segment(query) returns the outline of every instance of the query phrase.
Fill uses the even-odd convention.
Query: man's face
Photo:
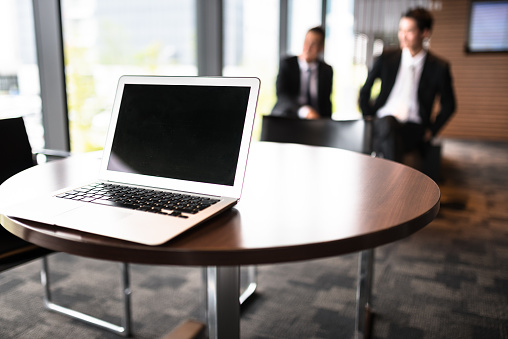
[[[419,52],[423,47],[423,39],[429,36],[429,30],[420,31],[415,20],[411,18],[403,17],[399,23],[398,37],[401,49],[406,48],[413,52]]]
[[[302,53],[302,57],[308,62],[312,62],[316,60],[323,51],[323,43],[320,34],[313,32],[308,32],[305,37]]]

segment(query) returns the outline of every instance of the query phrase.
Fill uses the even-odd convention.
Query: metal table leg
[[[358,281],[357,286],[356,311],[355,336],[358,339],[370,338],[371,319],[372,313],[371,306],[371,302],[373,279],[374,249],[371,249],[360,252],[359,259]]]
[[[238,339],[240,336],[240,303],[239,299],[240,277],[240,271],[238,266],[213,266],[206,268],[207,313],[206,315],[208,330],[208,335],[210,339]]]

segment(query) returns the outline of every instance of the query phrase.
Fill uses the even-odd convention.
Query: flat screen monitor
[[[472,0],[471,3],[468,39],[466,47],[466,51],[471,53],[478,52],[508,52],[508,0],[492,0],[488,1],[476,0]]]

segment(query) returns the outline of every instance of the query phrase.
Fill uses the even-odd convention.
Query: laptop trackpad
[[[158,245],[164,242],[182,232],[187,228],[184,219],[170,219],[171,217],[151,213],[99,205],[91,203],[84,206],[62,214],[55,218],[55,225],[81,231],[110,237],[118,239],[121,234],[121,239],[149,245]]]
[[[13,204],[15,205],[7,206],[3,212],[3,214],[15,216],[19,218],[37,221],[49,224],[53,224],[53,218],[59,215],[83,206],[82,202],[71,200],[67,200],[53,197],[45,198],[37,198],[24,202]]]
[[[121,224],[121,220],[132,215],[132,211],[119,208],[114,208],[92,204],[81,205],[81,207],[76,208],[56,216],[53,221],[55,225],[79,230],[92,233],[103,233],[106,228],[116,229]]]

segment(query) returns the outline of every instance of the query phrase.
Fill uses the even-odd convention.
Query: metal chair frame
[[[44,300],[44,304],[46,308],[52,311],[57,312],[120,335],[127,336],[131,335],[131,320],[129,267],[127,263],[122,264],[123,317],[120,325],[116,325],[86,314],[64,307],[53,302],[51,293],[49,265],[47,255],[52,251],[27,243],[24,245],[20,240],[20,248],[5,254],[5,257],[0,266],[2,270],[8,269],[31,260],[42,258],[41,281],[45,291]],[[1,169],[0,182],[14,174],[37,164],[36,159],[41,155],[52,158],[63,158],[70,155],[69,152],[48,150],[42,150],[36,151],[32,150],[27,134],[25,125],[22,117],[16,117],[12,118],[0,120],[0,142],[2,158],[5,162]]]
[[[122,336],[126,337],[130,336],[132,332],[131,309],[131,293],[130,284],[129,263],[122,263],[122,272],[121,276],[122,284],[123,308],[123,315],[120,326],[95,317],[60,305],[53,302],[51,289],[48,257],[44,256],[42,259],[41,278],[41,282],[43,286],[45,294],[43,299],[45,308],[51,311],[56,312],[95,326]]]

